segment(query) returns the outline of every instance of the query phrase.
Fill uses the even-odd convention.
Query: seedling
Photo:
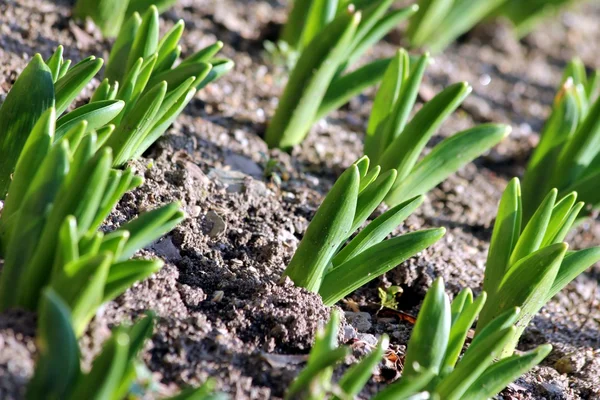
[[[497,12],[500,15],[509,19],[512,23],[518,37],[522,37],[534,29],[537,24],[542,20],[557,13],[563,7],[575,2],[574,0],[530,0],[526,1],[516,0],[505,0]]]
[[[483,308],[477,326],[476,337],[492,325],[495,318],[518,306],[522,310],[515,322],[516,328],[503,347],[501,355],[506,358],[511,355],[522,333],[536,313],[557,293],[586,269],[600,260],[600,247],[567,252],[567,244],[563,242],[583,206],[583,202],[576,203],[577,193],[572,192],[557,202],[557,189],[552,190],[543,200],[527,224],[523,226],[521,198],[519,181],[515,178],[508,185],[500,202],[489,249],[483,287],[489,299]]]
[[[112,152],[110,148],[98,150],[99,140],[95,131],[86,133],[86,123],[82,122],[66,133],[63,138],[55,141],[55,110],[51,108],[41,116],[29,135],[17,164],[0,219],[0,244],[4,257],[4,265],[0,279],[0,311],[15,306],[35,311],[43,289],[50,285],[71,306],[74,330],[80,335],[101,304],[114,298],[126,290],[131,284],[150,275],[162,267],[162,262],[156,260],[128,259],[139,249],[154,241],[175,227],[185,217],[177,204],[168,205],[142,215],[113,232],[106,234],[97,230],[125,192],[141,184],[142,180],[130,170],[111,170]]]
[[[143,13],[152,6],[156,6],[160,12],[166,11],[170,7],[175,4],[177,0],[77,0],[74,8],[73,15],[78,18],[84,19],[90,17],[105,37],[113,37],[117,36],[124,22],[136,12]]]
[[[442,51],[464,33],[468,31],[507,1],[504,0],[418,0],[419,10],[411,19],[407,34],[412,45],[416,47],[426,47],[431,51],[436,53]]]
[[[268,127],[265,138],[270,147],[289,148],[302,142],[313,124],[318,120],[344,104],[367,88],[379,82],[390,59],[381,59],[367,64],[349,73],[344,72],[350,67],[370,48],[401,21],[413,14],[416,10],[415,6],[389,11],[394,0],[357,1],[350,5],[348,1],[342,1],[338,6],[337,1],[303,0],[295,3],[282,37],[288,46],[299,51],[300,55],[282,95],[276,112]]]
[[[39,355],[34,375],[28,386],[26,398],[30,400],[55,399],[75,400],[82,399],[120,399],[127,398],[136,376],[137,355],[142,348],[146,339],[152,335],[153,327],[153,315],[147,315],[132,326],[117,327],[110,338],[104,343],[102,350],[93,363],[90,371],[86,373],[81,370],[79,348],[76,336],[71,327],[71,313],[68,306],[54,290],[46,289],[43,293],[40,309],[37,336]],[[203,387],[186,391],[170,400],[182,400],[186,399],[205,400],[218,398],[211,394],[214,388],[210,381]]]
[[[414,106],[425,70],[430,61],[430,57],[426,53],[412,64],[406,50],[400,50],[392,60],[386,71],[380,88],[376,96],[366,132],[364,149],[365,153],[382,171],[397,170],[397,177],[385,199],[387,205],[394,206],[411,198],[424,194],[463,166],[494,146],[510,133],[510,126],[495,124],[484,124],[458,133],[445,139],[434,147],[431,152],[419,160],[424,149],[429,140],[451,113],[457,109],[472,90],[467,83],[461,82],[449,86],[429,101],[409,120],[410,113]]]
[[[303,287],[310,291],[319,293],[326,305],[332,305],[353,291],[390,270],[402,262],[428,247],[440,239],[445,233],[445,228],[429,229],[406,234],[387,240],[383,240],[410,215],[423,201],[422,196],[417,196],[392,208],[368,224],[362,231],[346,244],[351,235],[358,230],[384,199],[396,178],[396,173],[393,169],[379,175],[380,168],[376,167],[369,172],[369,157],[363,157],[344,172],[336,182],[317,211],[284,274],[292,279],[296,285]]]
[[[229,60],[213,58],[222,47],[222,43],[218,42],[183,60],[177,67],[172,68],[179,56],[181,49],[178,43],[184,28],[181,20],[160,40],[158,29],[158,10],[151,6],[143,20],[134,12],[115,42],[106,70],[106,78],[96,90],[88,103],[65,114],[74,100],[102,67],[104,60],[90,57],[71,67],[71,61],[63,59],[63,50],[61,45],[45,63],[38,54],[32,60],[14,84],[0,110],[0,199],[5,197],[16,162],[27,139],[25,132],[30,132],[41,115],[51,106],[55,106],[56,126],[55,140],[59,140],[70,130],[83,121],[87,121],[86,133],[95,130],[98,134],[98,149],[111,148],[113,155],[113,166],[122,166],[129,160],[137,158],[162,135],[192,99],[196,91],[217,79],[232,68],[234,63]]]
[[[290,386],[284,399],[305,399],[318,400],[330,398],[341,399],[353,399],[360,392],[371,376],[373,368],[378,364],[387,348],[389,341],[387,335],[383,335],[375,349],[367,356],[348,370],[337,383],[332,382],[332,376],[334,367],[341,362],[350,352],[347,347],[338,347],[337,338],[339,327],[339,313],[334,310],[331,314],[330,320],[324,330],[320,330],[316,336],[315,343],[310,353],[307,365]]]
[[[531,351],[496,361],[516,330],[515,323],[521,313],[518,308],[512,308],[500,315],[476,336],[460,360],[459,359],[469,330],[486,301],[485,291],[475,301],[470,289],[462,290],[451,304],[445,291],[442,279],[438,278],[426,295],[408,344],[405,358],[403,374],[399,381],[389,386],[374,397],[373,400],[401,400],[431,398],[449,400],[492,398],[518,377],[541,362],[551,352],[551,345],[542,345]]]
[[[403,289],[399,286],[393,285],[386,289],[378,288],[378,294],[380,301],[381,307],[380,305],[380,310],[386,308],[397,310],[398,304],[397,300],[397,296],[403,293]]]
[[[523,181],[523,216],[525,223],[530,219],[546,193],[553,188],[558,188],[560,196],[564,196],[573,191],[577,192],[579,196],[591,209],[600,207],[600,194],[596,187],[596,183],[600,177],[600,101],[598,97],[600,82],[598,72],[594,71],[588,78],[583,63],[576,58],[567,66],[561,87],[554,101],[552,112],[542,131],[540,141],[530,159]]]
[[[418,0],[419,10],[411,19],[407,34],[412,45],[416,47],[425,47],[436,53],[442,51],[459,37],[487,18],[500,17],[508,18],[512,22],[517,36],[521,37],[528,33],[542,19],[557,11],[561,7],[573,1],[568,0],[430,0]]]

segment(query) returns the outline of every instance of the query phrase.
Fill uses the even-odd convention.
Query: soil
[[[184,55],[220,39],[226,44],[222,54],[235,60],[236,69],[201,92],[167,132],[142,159],[131,164],[146,180],[144,185],[125,196],[104,227],[108,231],[145,210],[173,201],[180,201],[189,217],[169,235],[138,254],[165,259],[166,266],[153,277],[136,285],[101,310],[80,342],[87,365],[116,324],[132,321],[149,308],[157,313],[157,327],[141,358],[160,385],[151,398],[215,377],[219,388],[235,399],[279,398],[302,367],[318,326],[328,319],[330,311],[316,296],[280,278],[321,199],[341,172],[362,154],[362,138],[372,101],[372,89],[315,125],[307,140],[290,154],[268,149],[261,137],[285,82],[286,68],[275,64],[263,49],[263,40],[273,40],[286,16],[286,3],[274,0],[182,0],[162,17],[163,32],[182,17],[187,27],[182,42]],[[591,68],[598,68],[600,5],[580,5],[542,24],[537,31],[518,41],[507,24],[498,21],[477,28],[441,54],[427,72],[419,97],[424,101],[451,82],[466,80],[474,86],[474,93],[444,125],[434,141],[480,122],[505,122],[514,128],[508,139],[434,189],[423,206],[397,232],[444,225],[448,232],[440,242],[359,290],[339,305],[347,314],[340,341],[351,344],[357,356],[370,347],[383,332],[392,336],[392,349],[401,356],[413,326],[393,315],[377,314],[377,288],[393,284],[404,288],[398,302],[401,311],[416,315],[424,295],[435,277],[443,276],[451,296],[466,286],[479,293],[496,205],[509,178],[520,175],[548,112],[565,63],[576,54]],[[550,356],[539,366],[506,389],[500,397],[508,399],[600,399],[600,296],[597,286],[600,270],[594,266],[563,290],[535,317],[518,346],[523,351],[545,342],[555,346]],[[91,54],[106,57],[112,41],[103,39],[91,24],[70,20],[71,2],[64,0],[0,0],[0,94],[3,98],[22,69],[37,51],[47,58],[58,44],[64,45],[66,56],[77,61]],[[35,315],[16,310],[0,315],[0,399],[21,399],[32,372],[35,355]],[[600,226],[590,220],[569,238],[575,249],[600,244]],[[382,366],[361,394],[364,399],[398,376],[396,366]],[[367,57],[389,56],[403,42],[400,28],[375,47]]]

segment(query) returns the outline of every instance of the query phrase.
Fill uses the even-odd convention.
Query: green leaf
[[[295,0],[293,3],[292,9],[289,14],[288,19],[283,28],[280,38],[283,41],[289,44],[289,46],[297,50],[300,46],[302,38],[302,34],[309,12],[313,0]]]
[[[56,123],[56,133],[55,140],[59,140],[71,129],[82,121],[87,121],[87,126],[85,132],[96,130],[104,126],[114,119],[123,109],[125,105],[124,101],[116,100],[106,100],[102,101],[97,101],[80,107],[58,119]]]
[[[457,108],[471,91],[471,87],[467,84],[462,82],[450,86],[441,92],[423,106],[404,129],[390,144],[383,153],[379,163],[384,171],[390,169],[397,169],[399,173],[399,178],[405,178],[412,169],[423,149],[428,141],[446,118]]]
[[[391,59],[378,59],[363,66],[350,73],[336,78],[331,82],[325,94],[317,112],[313,120],[316,121],[326,116],[333,111],[341,107],[353,98],[361,93],[367,88],[376,84],[382,79]]]
[[[54,105],[54,88],[52,74],[40,55],[36,54],[19,76],[0,107],[0,154],[3,154],[0,158],[0,199],[4,199],[11,181],[11,175],[14,171],[15,166],[30,133],[38,120],[48,109]]]
[[[153,87],[161,82],[165,81],[169,88],[177,88],[185,82],[191,77],[196,77],[197,80],[203,80],[209,73],[212,67],[211,65],[205,62],[200,62],[177,66],[175,69],[165,71],[152,77],[147,86],[151,88]]]
[[[409,198],[425,193],[440,183],[463,166],[494,146],[510,133],[511,128],[505,125],[491,124],[483,124],[456,134],[444,140],[440,143],[416,165],[405,179],[397,178],[395,185],[391,190],[386,199],[387,205],[394,205]],[[385,152],[384,157],[388,154],[393,145]],[[400,135],[399,140],[405,134],[406,130]],[[413,123],[414,119],[409,124]]]
[[[473,303],[466,306],[452,325],[450,332],[448,344],[443,363],[442,364],[442,370],[450,370],[455,367],[462,349],[469,330],[486,302],[487,295],[484,291]]]
[[[523,181],[523,194],[524,222],[528,222],[547,193],[556,185],[562,188],[565,184],[557,179],[558,174],[556,170],[559,153],[576,130],[579,123],[580,112],[575,93],[575,89],[571,80],[561,88],[554,101],[552,112],[542,131],[540,142],[534,151],[528,164]]]
[[[551,300],[555,295],[584,271],[599,261],[600,261],[600,247],[594,247],[592,248],[584,249],[566,254],[561,264],[555,279],[550,289],[547,293],[544,302],[545,303]]]
[[[395,180],[397,175],[395,170],[389,170],[377,178],[377,179],[358,195],[357,204],[352,226],[350,229],[350,234],[360,228],[373,212],[382,202],[386,196]]]
[[[404,79],[399,96],[390,113],[386,121],[385,130],[381,133],[380,146],[380,154],[384,154],[389,146],[402,134],[406,140],[399,140],[408,146],[406,151],[399,156],[398,166],[399,179],[404,179],[410,172],[415,163],[427,142],[435,131],[429,130],[424,137],[410,136],[410,131],[404,132],[408,118],[417,98],[419,88],[426,68],[430,61],[429,55],[425,54],[419,58],[415,65],[406,79]]]
[[[499,285],[505,273],[510,265],[510,257],[519,238],[521,229],[521,222],[522,216],[520,187],[518,178],[513,178],[506,187],[499,204],[487,258],[485,273],[483,284],[483,290],[491,296],[495,295]]]
[[[345,64],[340,69],[344,70],[347,65],[352,65],[365,53],[370,49],[385,36],[403,21],[415,14],[418,9],[418,5],[412,5],[410,6],[390,11],[387,14],[377,21],[376,25],[364,36],[360,42],[353,43],[352,50]]]
[[[569,221],[569,217],[577,199],[577,193],[572,192],[556,203],[552,211],[552,214],[545,233],[541,247],[555,243],[554,239],[559,232],[561,232],[564,226]],[[557,242],[563,241],[561,240]]]
[[[437,278],[426,295],[420,310],[407,347],[403,374],[403,378],[413,379],[419,376],[422,369],[439,372],[447,348],[451,325],[450,302],[444,290],[444,284],[442,278]]]
[[[186,58],[179,64],[184,65],[192,63],[205,62],[210,63],[211,59],[222,49],[224,45],[222,41],[218,41],[213,44],[206,47]]]
[[[37,347],[39,354],[34,375],[27,387],[26,400],[46,399],[66,399],[80,374],[79,347],[74,333],[71,327],[71,316],[68,307],[60,297],[51,289],[45,289],[40,303],[37,333]]]
[[[93,400],[110,399],[112,394],[119,386],[121,378],[126,370],[130,341],[129,336],[125,333],[117,329],[110,338],[104,345],[101,353],[93,362],[91,371],[80,378],[71,395],[68,399],[71,400],[88,399]]]
[[[376,135],[377,129],[388,117],[399,96],[404,79],[408,76],[409,62],[408,55],[404,49],[400,49],[392,59],[387,68],[382,79],[379,89],[375,97],[369,120],[364,142],[364,153],[376,162],[379,157],[379,151],[382,146],[380,139],[382,135]]]
[[[338,253],[332,260],[332,268],[336,268],[353,257],[374,245],[379,243],[396,228],[422,204],[423,200],[423,196],[418,196],[392,208],[377,218],[369,224]]]
[[[445,228],[438,228],[413,232],[384,241],[371,247],[333,269],[324,276],[319,292],[325,305],[332,305],[355,290],[392,269],[407,259],[430,246],[441,238],[445,232]]]
[[[389,345],[389,340],[388,336],[384,334],[379,341],[377,346],[370,354],[354,365],[343,375],[339,382],[339,386],[346,395],[351,398],[356,397],[371,377],[374,368],[381,362],[384,353],[387,349]],[[334,400],[339,400],[339,398],[335,396]]]
[[[131,257],[136,251],[146,246],[172,230],[176,226],[185,218],[185,214],[180,208],[179,203],[172,203],[140,215],[139,217],[121,226],[117,231],[129,231],[130,237],[120,257],[117,261],[124,261]]]
[[[276,112],[266,132],[265,139],[270,147],[289,148],[301,142],[308,132],[313,122],[326,91],[335,74],[338,67],[343,61],[347,48],[350,43],[362,16],[358,13],[344,12],[325,28],[319,35],[319,39],[312,41],[303,52],[290,76]]]
[[[113,37],[117,35],[125,17],[128,6],[129,0],[77,0],[74,11],[74,15],[82,19],[90,17],[98,27],[104,36],[109,37]]]
[[[151,129],[144,137],[141,144],[137,145],[133,158],[134,159],[141,157],[144,152],[154,143],[160,138],[192,99],[196,92],[196,88],[190,88],[187,92],[182,94],[168,109],[166,107],[171,104],[171,100],[170,95],[174,92],[168,93],[161,105],[161,109],[155,119],[155,124]],[[159,119],[158,117],[166,108],[166,112]],[[188,85],[184,81],[183,86]]]
[[[69,150],[66,142],[60,145],[53,147],[35,176],[24,197],[23,204],[19,207],[19,211],[15,218],[15,226],[20,227],[11,234],[6,247],[3,270],[0,276],[0,310],[4,310],[12,306],[23,305],[18,299],[21,294],[20,286],[24,283],[25,278],[30,269],[22,267],[29,264],[40,243],[45,243],[40,240],[43,235],[43,231],[47,221],[49,212],[61,185],[69,169]],[[30,309],[36,307],[41,293],[38,289],[34,298],[30,299]],[[44,275],[49,277],[49,271],[43,271]]]
[[[459,293],[454,299],[451,304],[451,326],[454,326],[458,318],[466,307],[469,307],[473,302],[473,296],[471,288],[465,288],[459,292]]]
[[[285,270],[284,275],[288,276],[299,286],[314,292],[318,291],[321,284],[322,276],[331,259],[342,242],[349,236],[354,217],[354,213],[356,209],[360,176],[357,165],[351,165],[340,177],[329,192],[310,223],[292,259]]]
[[[55,115],[54,108],[50,108],[41,116],[29,135],[17,162],[9,188],[8,195],[4,203],[1,215],[1,221],[3,222],[10,216],[14,214],[25,200],[25,196],[35,177],[42,165],[49,151],[53,140]]]
[[[338,0],[312,0],[304,25],[302,32],[301,43],[301,47],[307,47],[314,39],[319,38],[324,28],[332,21],[336,14],[338,4]]]
[[[112,148],[115,155],[113,162],[113,166],[119,166],[131,159],[144,137],[144,133],[152,126],[155,117],[160,108],[166,93],[167,87],[166,81],[157,85],[142,97],[129,113],[124,118],[115,131],[108,139],[104,147]]]
[[[158,11],[155,6],[150,6],[144,15],[138,30],[135,35],[128,58],[128,62],[126,66],[126,71],[128,71],[139,58],[146,59],[153,55],[157,51],[159,42],[159,20]]]
[[[556,188],[549,193],[525,227],[516,244],[510,258],[509,267],[513,265],[525,257],[540,249],[542,243],[547,229],[551,219],[557,195]]]
[[[134,13],[122,27],[114,44],[111,50],[105,73],[105,77],[112,83],[117,82],[122,82],[129,70],[124,67],[129,63],[133,43],[142,23],[142,19],[138,13]]]
[[[235,64],[234,62],[228,59],[211,59],[210,63],[212,67],[207,75],[203,79],[197,78],[195,86],[197,90],[199,90],[205,87],[210,83],[218,79],[227,73],[234,68]]]
[[[430,41],[433,34],[439,35],[438,27],[440,26],[443,20],[447,15],[455,1],[451,0],[422,0],[418,2],[419,8],[415,15],[411,18],[409,26],[406,33],[410,40],[411,44],[415,47],[421,47]]]
[[[172,52],[176,50],[180,39],[183,33],[185,25],[184,21],[180,19],[163,37],[160,41],[157,47],[158,59],[157,57],[156,65],[161,65],[169,56]]]
[[[50,286],[62,297],[72,310],[72,322],[74,331],[77,336],[81,336],[84,332],[89,322],[102,302],[104,294],[104,289],[113,257],[111,253],[101,253],[101,254],[83,257],[76,260],[64,266],[63,271],[54,275]]]
[[[53,82],[55,82],[59,79],[60,70],[63,64],[63,46],[59,45],[56,49],[52,56],[46,61],[46,64],[50,70],[52,75]]]
[[[114,299],[123,293],[135,283],[145,279],[157,272],[162,268],[163,264],[162,260],[154,260],[134,259],[113,264],[110,269],[106,282],[102,303],[108,302]]]
[[[420,369],[418,373],[415,376],[408,378],[401,377],[399,381],[389,385],[373,397],[372,400],[409,400],[414,395],[423,390],[434,380],[437,375],[436,371],[432,370],[426,370]],[[428,398],[433,400],[433,397],[417,397],[415,400],[423,398]]]
[[[55,86],[56,106],[56,115],[60,117],[69,106],[101,68],[103,64],[103,60],[92,56],[77,64],[72,68],[61,78],[57,81]]]
[[[511,327],[493,333],[488,337],[480,342],[478,346],[471,346],[453,371],[448,375],[436,386],[435,393],[444,399],[453,400],[460,400],[468,389],[487,368],[492,363],[495,358],[499,356],[503,348],[509,341],[516,332],[516,328]]]
[[[480,315],[476,333],[494,318],[505,311],[514,307],[522,308],[517,325],[517,333],[503,351],[504,356],[511,355],[521,334],[529,322],[545,303],[548,293],[552,287],[567,249],[567,244],[559,243],[541,249],[520,260],[508,270],[498,287],[496,295],[490,298]]]
[[[549,354],[552,349],[552,345],[546,344],[536,348],[534,351],[527,352],[522,355],[513,355],[493,364],[485,370],[469,388],[464,394],[462,398],[477,399],[493,398],[508,385],[522,375],[538,364]]]

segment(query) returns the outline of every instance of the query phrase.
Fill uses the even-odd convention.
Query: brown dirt
[[[268,117],[272,115],[284,82],[285,71],[264,56],[262,41],[275,38],[278,26],[285,18],[285,4],[274,0],[183,0],[163,16],[165,30],[181,17],[187,23],[183,43],[185,55],[217,39],[226,43],[224,54],[236,61],[236,70],[201,92],[173,126],[142,160],[131,164],[147,179],[142,187],[126,195],[105,226],[109,230],[143,211],[171,201],[180,201],[190,217],[170,235],[139,254],[162,257],[167,263],[164,269],[103,308],[80,343],[88,362],[115,324],[133,319],[149,308],[158,314],[157,328],[142,357],[166,392],[215,376],[222,390],[236,399],[279,398],[302,366],[300,357],[309,351],[317,326],[328,318],[329,311],[316,296],[279,279],[319,202],[342,170],[361,155],[362,134],[371,105],[372,90],[315,126],[307,141],[289,154],[269,150],[261,138]],[[402,353],[412,326],[389,316],[376,315],[377,287],[392,284],[403,286],[398,309],[414,314],[434,277],[443,276],[452,295],[467,286],[479,292],[496,205],[507,180],[521,172],[545,118],[564,64],[577,53],[590,67],[599,67],[598,22],[600,7],[590,5],[566,12],[520,42],[511,37],[509,28],[500,22],[478,28],[441,55],[427,73],[420,95],[425,100],[450,82],[465,80],[474,85],[474,94],[444,125],[436,139],[480,122],[506,122],[514,127],[510,138],[433,190],[425,204],[398,231],[443,225],[449,231],[441,242],[350,296],[366,314],[354,315],[347,304],[340,303],[352,324],[344,328],[344,339],[353,345],[357,354],[384,332],[391,336],[393,348]],[[505,391],[504,398],[533,399],[600,399],[600,312],[597,285],[600,269],[594,268],[571,284],[537,316],[524,334],[520,350],[548,341],[555,347],[548,359]],[[77,61],[90,54],[105,56],[111,46],[90,26],[70,21],[70,1],[0,0],[0,93],[3,97],[35,51],[47,58],[58,44],[64,44],[67,56]],[[0,316],[0,398],[20,398],[33,369],[35,316],[13,312]],[[570,238],[574,248],[599,244],[600,232],[596,222],[586,223]],[[393,54],[403,37],[395,32],[371,52],[370,57]],[[385,367],[363,392],[365,397],[396,375]],[[269,159],[276,160],[282,184],[267,176],[265,169]]]

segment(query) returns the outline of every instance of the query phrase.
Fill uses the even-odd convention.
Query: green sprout
[[[409,120],[425,70],[430,61],[430,57],[426,53],[412,64],[406,50],[400,50],[390,63],[385,73],[379,90],[376,95],[365,138],[364,152],[382,171],[397,170],[397,177],[385,200],[388,205],[393,206],[412,198],[424,194],[463,166],[494,146],[510,133],[511,128],[505,125],[493,124],[483,124],[456,134],[445,139],[434,147],[431,152],[419,160],[420,156],[429,140],[451,113],[457,109],[472,90],[467,83],[461,82],[449,86],[429,101]]]
[[[64,60],[62,45],[45,63],[40,55],[35,55],[13,86],[0,110],[0,151],[3,156],[0,160],[0,199],[4,198],[14,169],[27,138],[23,132],[31,132],[34,125],[45,111],[54,106],[57,120],[55,140],[59,140],[69,131],[83,121],[87,121],[86,133],[95,130],[101,145],[99,149],[112,148],[113,166],[122,166],[128,161],[139,157],[163,134],[192,99],[196,91],[217,79],[233,67],[233,61],[214,57],[224,44],[218,42],[192,55],[173,68],[182,48],[177,44],[183,32],[183,22],[179,21],[161,40],[158,31],[158,11],[156,7],[150,7],[143,19],[135,12],[122,30],[113,47],[106,70],[106,77],[96,90],[87,104],[66,113],[75,99],[102,67],[104,60],[91,56],[71,67],[71,60]]]
[[[43,293],[40,308],[37,336],[39,355],[34,376],[27,387],[26,400],[59,399],[71,400],[84,399],[120,399],[127,398],[136,377],[137,356],[147,339],[153,334],[153,315],[147,315],[132,326],[121,326],[114,329],[112,335],[104,344],[101,352],[94,360],[90,371],[86,373],[81,370],[79,348],[76,336],[71,327],[71,313],[66,302],[52,289],[46,289]],[[200,400],[217,399],[216,395],[212,393],[215,384],[209,381],[200,388],[187,390],[170,400]]]
[[[402,235],[388,240],[383,240],[410,215],[423,201],[423,196],[417,196],[390,209],[367,225],[362,231],[346,244],[351,235],[358,230],[384,199],[396,178],[396,172],[391,170],[379,175],[380,168],[375,167],[369,173],[369,157],[363,157],[344,172],[336,182],[317,211],[284,274],[292,279],[299,286],[320,294],[325,305],[332,305],[356,289],[394,268],[402,262],[435,243],[444,235],[445,229],[441,228],[418,231]]]
[[[486,18],[503,17],[511,21],[518,37],[524,36],[542,19],[554,13],[563,6],[575,0],[418,0],[419,10],[410,21],[407,35],[411,44],[416,47],[425,47],[436,53],[442,51],[460,36],[470,30]]]
[[[346,103],[353,97],[369,87],[379,82],[390,59],[380,59],[367,64],[349,73],[344,73],[370,48],[401,21],[413,14],[416,10],[415,6],[388,11],[394,0],[357,1],[350,5],[348,1],[310,1],[302,0],[295,3],[282,37],[288,46],[299,51],[300,55],[281,97],[275,114],[266,131],[265,140],[270,147],[289,148],[302,142],[315,122]]]
[[[508,185],[500,202],[489,249],[483,287],[488,296],[488,301],[482,310],[477,326],[476,336],[492,325],[495,318],[518,306],[522,311],[516,320],[516,328],[509,341],[505,343],[501,355],[505,357],[511,355],[522,333],[536,313],[557,293],[586,269],[600,260],[600,246],[577,251],[567,251],[567,244],[563,242],[583,206],[583,202],[576,203],[577,193],[573,192],[557,201],[557,189],[552,190],[543,200],[527,224],[523,226],[523,212],[519,182],[516,177]]]
[[[477,334],[463,356],[459,358],[469,331],[478,314],[486,302],[486,295],[484,291],[475,301],[470,289],[462,290],[451,304],[445,291],[442,279],[438,277],[426,295],[408,344],[405,357],[403,374],[399,381],[390,385],[375,396],[372,400],[401,400],[430,398],[449,400],[492,398],[521,375],[540,363],[550,352],[552,347],[546,344],[526,353],[515,355],[496,361],[500,357],[504,345],[509,342],[516,329],[514,325],[521,313],[518,308],[511,308],[494,319],[487,327]]]
[[[141,184],[143,179],[134,175],[130,168],[123,171],[111,169],[112,153],[110,148],[99,149],[99,135],[94,131],[88,132],[85,120],[70,130],[60,140],[55,140],[55,109],[50,107],[41,117],[29,135],[16,166],[0,218],[0,249],[5,261],[0,280],[0,310],[17,307],[33,310],[37,307],[43,289],[50,285],[68,303],[73,312],[73,327],[80,336],[99,306],[121,294],[136,281],[146,278],[161,268],[163,262],[156,260],[128,259],[139,249],[154,241],[174,228],[185,217],[178,204],[171,204],[147,213],[109,233],[98,231],[102,223],[125,192]]]
[[[441,51],[463,34],[468,31],[502,5],[507,0],[418,0],[419,10],[410,21],[407,32],[411,45],[417,47],[425,47],[436,53]]]
[[[574,0],[530,0],[526,1],[518,0],[505,0],[496,13],[509,19],[513,25],[518,37],[523,37],[528,33],[542,20],[557,13],[560,8],[576,1]]]
[[[332,382],[332,375],[335,366],[344,360],[350,352],[347,347],[338,347],[337,343],[340,315],[334,310],[331,314],[331,318],[324,330],[318,332],[306,366],[290,386],[284,398],[289,399],[323,400],[328,398],[343,399],[353,399],[360,392],[371,376],[373,368],[378,364],[387,348],[389,341],[387,335],[383,335],[375,349],[367,356],[348,370],[337,383]]]
[[[165,11],[177,2],[177,0],[77,0],[74,8],[73,15],[78,18],[84,19],[90,17],[105,37],[114,37],[118,35],[124,22],[136,12],[142,13],[152,6],[156,6],[160,12]]]
[[[583,64],[579,59],[572,60],[565,70],[563,82],[554,102],[552,111],[541,133],[540,141],[532,155],[523,179],[523,217],[525,222],[530,219],[546,193],[556,187],[562,196],[574,191],[578,193],[580,199],[592,208],[600,207],[600,193],[596,188],[595,183],[600,177],[600,100],[598,96],[600,81],[598,71],[594,71],[588,78]]]

